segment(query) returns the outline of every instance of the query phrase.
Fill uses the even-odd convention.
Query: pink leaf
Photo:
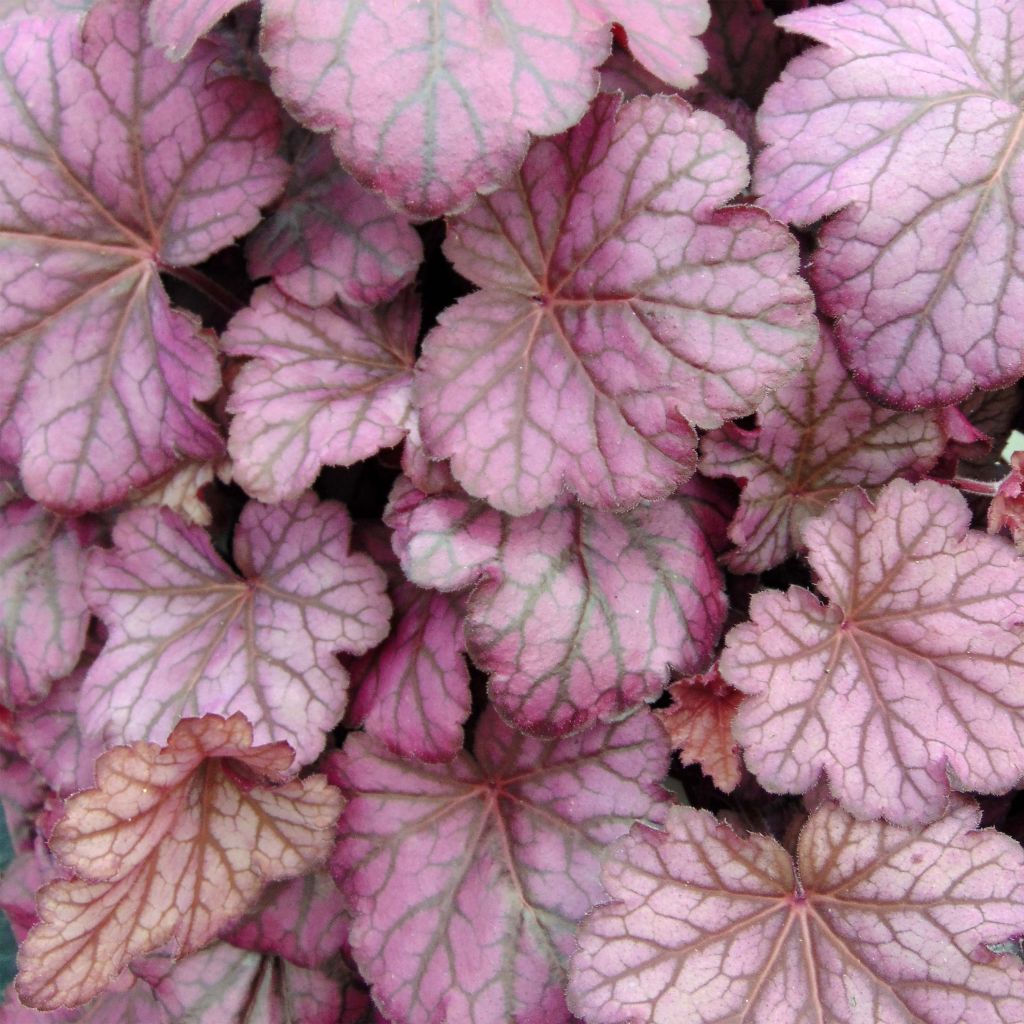
[[[666,495],[694,471],[694,425],[711,428],[754,409],[767,389],[779,386],[798,369],[813,341],[810,291],[797,275],[797,246],[789,233],[752,207],[715,210],[747,184],[746,149],[718,119],[690,108],[676,97],[639,97],[623,107],[619,98],[602,94],[582,123],[560,138],[536,142],[515,182],[451,222],[445,250],[459,272],[484,288],[447,309],[427,339],[417,369],[416,394],[424,443],[433,457],[451,457],[452,473],[469,492],[516,516],[546,507],[566,489],[590,505],[619,508]]]
[[[399,481],[386,514],[407,576],[418,585],[450,589],[480,580],[468,599],[465,626],[468,650],[478,666],[491,674],[490,695],[502,715],[521,729],[543,736],[562,735],[656,697],[666,685],[670,665],[685,673],[703,669],[712,654],[726,615],[722,577],[702,527],[682,497],[619,515],[563,503],[522,518],[505,517],[457,492],[429,497]]]
[[[1012,1024],[1024,1015],[1021,968],[1007,957],[997,960],[978,948],[1018,932],[1024,905],[1024,855],[1016,842],[992,830],[977,831],[978,809],[957,800],[947,816],[917,833],[879,822],[860,823],[828,803],[813,814],[800,834],[796,862],[773,839],[758,835],[742,838],[705,811],[676,807],[669,812],[666,833],[637,826],[608,859],[602,878],[614,902],[597,908],[584,922],[572,966],[569,1001],[589,1024],[619,1024],[625,1020],[664,1024],[782,1024]]]
[[[265,501],[278,501],[298,496],[312,484],[323,465],[350,465],[404,439],[411,401],[412,373],[420,316],[418,296],[410,290],[388,306],[373,310],[338,307],[309,309],[269,287],[257,290],[250,305],[232,320],[222,342],[227,353],[255,357],[238,373],[227,409],[233,414],[229,443],[237,481],[251,494]]]
[[[1014,541],[1017,551],[1024,554],[1024,452],[1018,451],[1011,456],[1011,471],[1001,484],[989,507],[988,514],[988,531],[993,534],[1006,530]]]
[[[170,59],[179,60],[188,54],[199,38],[207,34],[221,18],[240,4],[243,0],[149,0],[148,21],[149,36],[155,45],[165,50]]]
[[[90,615],[82,591],[86,554],[82,547],[92,539],[92,529],[84,522],[69,521],[52,514],[26,498],[0,508],[0,703],[12,707],[44,698],[55,680],[71,672],[82,653]]]
[[[0,23],[24,18],[51,19],[58,19],[67,15],[80,16],[97,4],[98,0],[0,0]]]
[[[312,136],[301,147],[295,159],[292,176],[281,203],[248,240],[246,252],[251,276],[272,278],[282,291],[305,305],[322,306],[336,298],[350,305],[375,305],[392,299],[414,276],[424,254],[419,236],[405,218],[389,209],[380,197],[364,189],[340,167],[327,139]]]
[[[824,771],[832,793],[851,813],[903,823],[925,823],[940,815],[951,788],[1001,794],[1016,784],[1024,771],[1024,652],[1019,626],[1024,622],[1024,571],[1010,543],[969,529],[971,515],[964,499],[954,489],[930,482],[913,485],[897,479],[882,490],[874,506],[861,491],[848,491],[803,530],[810,563],[827,605],[803,588],[754,595],[750,621],[729,632],[719,668],[727,682],[752,696],[741,705],[734,728],[749,767],[770,792],[808,792]]]
[[[86,586],[89,602],[110,631],[109,640],[85,679],[79,707],[85,729],[113,741],[143,739],[162,743],[182,715],[243,711],[252,723],[257,742],[288,740],[302,765],[313,760],[323,748],[325,735],[340,719],[346,704],[347,678],[334,652],[362,653],[385,638],[390,614],[383,572],[364,554],[349,554],[349,519],[343,507],[308,496],[275,507],[251,503],[244,508],[235,533],[234,555],[241,577],[217,556],[206,534],[166,510],[144,508],[123,513],[114,530],[114,550],[93,553]]]
[[[475,191],[486,193],[505,183],[521,161],[530,136],[562,132],[581,118],[598,85],[594,70],[609,53],[608,21],[622,22],[636,53],[655,73],[681,87],[691,84],[706,62],[703,50],[695,38],[707,23],[707,0],[518,0],[514,5],[504,0],[446,0],[426,5],[413,0],[368,0],[354,8],[340,0],[264,0],[263,54],[273,70],[273,88],[302,121],[317,131],[332,131],[335,152],[358,180],[419,216],[432,217],[467,207]]]
[[[993,0],[980,4],[943,0],[896,4],[880,0],[853,0],[833,7],[818,7],[780,19],[781,26],[826,44],[794,59],[761,108],[757,127],[767,146],[757,162],[754,185],[772,214],[804,225],[836,213],[823,229],[810,272],[825,312],[838,319],[844,359],[871,394],[898,409],[954,403],[976,387],[992,388],[1013,382],[1024,372],[1020,335],[1024,327],[1024,280],[1015,270],[1024,255],[1018,221],[1024,171],[1021,161],[1022,116],[1013,89],[1024,60],[1024,9],[1014,0]]]
[[[37,835],[31,847],[18,853],[3,870],[0,886],[0,908],[7,917],[15,937],[20,943],[38,919],[35,894],[45,884],[58,876],[59,872],[42,837]]]
[[[28,1008],[21,1003],[13,986],[9,988],[6,1001],[0,1008],[0,1024],[185,1024],[181,1021],[173,1021],[157,1001],[150,985],[127,975],[86,1005],[76,1009],[45,1012]]]
[[[661,820],[664,804],[655,784],[667,767],[668,749],[663,731],[648,711],[552,744],[515,734],[489,709],[476,727],[475,757],[463,753],[449,766],[425,765],[395,757],[368,737],[353,733],[330,764],[331,777],[351,796],[331,866],[353,909],[352,943],[355,957],[385,1017],[395,1024],[488,1024],[499,1021],[563,1024],[568,1020],[562,993],[564,962],[573,949],[575,924],[602,896],[597,872],[603,847],[625,833],[634,818]]]
[[[728,476],[740,481],[743,488],[739,510],[730,527],[729,536],[739,549],[727,556],[726,563],[734,572],[760,572],[779,564],[800,548],[801,529],[809,518],[821,513],[832,499],[851,486],[878,487],[899,475],[925,473],[935,464],[947,443],[941,415],[934,411],[898,413],[881,407],[863,396],[842,367],[831,332],[825,326],[808,366],[798,377],[764,400],[758,411],[758,429],[748,431],[730,424],[705,436],[701,443],[701,472],[716,477]]]
[[[168,472],[181,456],[202,460],[218,455],[223,445],[212,423],[193,404],[216,393],[220,376],[211,338],[191,316],[172,310],[158,276],[201,261],[256,225],[260,206],[271,200],[284,184],[286,166],[274,153],[279,137],[278,115],[269,92],[251,81],[206,78],[215,50],[200,46],[186,63],[173,66],[144,41],[141,4],[127,0],[105,0],[89,15],[82,37],[74,20],[23,20],[0,28],[0,178],[6,183],[0,213],[0,457],[20,463],[27,493],[51,507],[74,511],[110,505]]]

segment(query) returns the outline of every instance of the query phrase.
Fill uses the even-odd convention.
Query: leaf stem
[[[936,482],[955,487],[964,492],[990,497],[994,497],[998,490],[1001,481],[992,482],[976,480],[960,476],[955,476],[948,478],[928,477]]]

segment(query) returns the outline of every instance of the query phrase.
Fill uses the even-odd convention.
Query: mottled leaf
[[[414,0],[371,0],[352,6],[340,0],[265,0],[264,56],[273,70],[273,88],[305,124],[319,131],[333,131],[335,152],[358,180],[419,216],[431,217],[466,207],[475,191],[488,193],[504,183],[522,160],[530,135],[550,135],[567,129],[582,117],[598,83],[594,70],[609,53],[611,20],[624,25],[634,54],[661,78],[685,88],[706,65],[704,50],[696,39],[709,18],[706,0],[492,0],[444,0],[426,5]]]
[[[824,326],[817,347],[804,371],[760,405],[757,428],[749,431],[730,423],[701,440],[701,472],[714,477],[732,476],[743,488],[739,510],[728,532],[738,549],[727,556],[726,563],[735,572],[760,572],[779,564],[801,547],[801,531],[807,519],[821,513],[831,500],[851,486],[878,487],[898,475],[926,473],[933,466],[946,447],[947,437],[940,414],[932,411],[900,413],[883,408],[863,396],[841,365],[832,333]]]
[[[646,710],[622,721],[549,744],[512,731],[489,709],[476,727],[475,757],[463,753],[450,765],[431,766],[398,758],[366,735],[350,734],[342,753],[331,755],[330,775],[350,797],[331,866],[354,912],[351,940],[356,960],[386,1018],[396,1024],[490,1024],[497,1021],[567,1023],[562,987],[564,963],[573,949],[575,924],[603,895],[597,876],[603,847],[626,832],[634,818],[661,820],[664,804],[655,784],[667,768],[668,749],[663,730]]]
[[[729,632],[719,668],[727,682],[752,696],[741,705],[734,728],[748,767],[771,792],[807,792],[824,772],[833,795],[855,815],[919,824],[939,816],[951,788],[1001,794],[1016,784],[1024,771],[1024,649],[1019,626],[1024,622],[1024,570],[1010,543],[969,529],[971,518],[965,499],[952,488],[929,482],[913,485],[898,479],[882,490],[874,506],[860,490],[848,491],[803,529],[809,561],[827,605],[803,588],[757,593],[751,603],[750,620]]]
[[[1024,253],[1019,219],[1024,179],[1020,99],[1024,57],[1024,8],[1014,0],[971,3],[960,0],[851,0],[838,6],[813,8],[780,19],[781,26],[826,44],[796,58],[761,107],[757,127],[767,147],[756,164],[755,188],[772,214],[803,225],[836,213],[822,230],[810,273],[825,312],[838,319],[844,359],[870,393],[897,408],[952,404],[977,387],[992,388],[1007,384],[1024,374],[1024,279],[1017,270]]]
[[[44,698],[55,680],[71,672],[82,653],[90,615],[82,591],[86,559],[84,547],[92,538],[93,532],[87,522],[63,519],[27,498],[0,507],[0,703],[12,707]]]
[[[373,310],[336,306],[312,309],[293,301],[271,286],[257,290],[249,307],[234,317],[221,343],[229,354],[254,357],[237,375],[227,409],[233,414],[229,444],[236,480],[252,495],[268,502],[298,496],[312,484],[323,465],[351,465],[403,440],[411,402],[412,374],[420,316],[418,296],[409,290],[389,305]]]
[[[405,218],[389,209],[381,198],[363,188],[340,167],[327,139],[312,136],[295,155],[292,176],[280,204],[249,238],[246,251],[250,273],[253,277],[272,277],[279,288],[293,298],[309,306],[322,306],[336,298],[349,305],[367,306],[389,301],[412,280],[424,253],[419,236]]]
[[[521,518],[508,517],[455,491],[428,497],[400,479],[385,517],[396,530],[394,542],[407,576],[418,585],[452,590],[478,582],[467,601],[465,632],[468,651],[479,668],[491,673],[490,696],[504,717],[520,728],[542,736],[562,735],[656,697],[666,685],[670,666],[687,673],[704,669],[714,650],[726,612],[721,574],[702,526],[682,496],[620,514],[563,503]]]
[[[19,953],[18,993],[25,1004],[40,1009],[80,1005],[103,990],[131,958],[173,941],[176,955],[186,955],[204,946],[254,902],[265,882],[301,875],[325,858],[331,847],[331,831],[342,805],[340,794],[320,775],[287,782],[293,755],[285,742],[252,747],[252,729],[240,713],[224,719],[214,715],[180,721],[164,748],[146,742],[112,749],[101,757],[96,768],[97,787],[68,799],[65,815],[50,837],[50,848],[77,877],[48,884],[39,894],[40,923],[30,932]]]
[[[709,428],[753,410],[765,393],[794,374],[814,342],[810,292],[797,275],[797,246],[788,232],[752,207],[715,210],[746,186],[746,148],[719,120],[674,97],[640,97],[623,106],[618,96],[600,95],[584,121],[562,137],[536,142],[515,182],[451,222],[445,250],[459,272],[483,288],[442,313],[417,366],[416,395],[423,441],[433,457],[451,457],[452,473],[469,492],[516,516],[550,505],[564,489],[600,507],[621,507],[668,494],[694,471],[694,425]]]
[[[165,50],[172,60],[181,59],[189,53],[199,38],[208,33],[222,17],[239,5],[243,0],[148,0],[148,26],[149,36],[155,45]]]
[[[122,513],[114,530],[114,549],[92,553],[86,585],[88,601],[110,630],[109,640],[84,681],[79,707],[84,728],[111,741],[144,739],[162,743],[182,715],[244,711],[258,741],[287,740],[301,765],[314,760],[324,746],[324,734],[335,726],[346,708],[347,678],[334,653],[363,653],[386,636],[390,614],[383,573],[364,553],[349,553],[350,522],[343,506],[309,496],[274,507],[250,502],[243,510],[234,534],[234,560],[240,575],[221,560],[204,531],[188,525],[168,510],[144,508]]]
[[[173,66],[144,41],[142,5],[128,0],[106,0],[89,15],[82,36],[74,20],[23,20],[0,28],[0,236],[0,457],[19,462],[27,493],[54,508],[76,511],[115,503],[168,472],[181,456],[203,460],[219,455],[223,444],[213,425],[193,404],[213,396],[220,382],[212,340],[192,316],[172,310],[159,276],[202,260],[257,224],[260,206],[273,198],[284,184],[286,166],[274,153],[281,132],[272,96],[259,85],[237,79],[205,80],[215,50],[199,46],[187,62]]]
[[[860,823],[829,803],[814,813],[801,832],[795,862],[775,840],[757,834],[743,839],[704,810],[672,808],[665,833],[638,826],[612,851],[602,877],[613,902],[596,909],[582,925],[570,983],[570,1002],[589,1024],[643,1021],[652,1024],[823,1024],[1013,1024],[1024,1014],[1021,966],[978,951],[982,945],[1018,932],[1024,906],[1024,856],[1018,843],[992,830],[977,831],[978,809],[958,800],[946,817],[918,833],[880,822]]]

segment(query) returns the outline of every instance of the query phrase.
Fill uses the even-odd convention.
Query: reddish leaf
[[[747,431],[733,424],[708,434],[702,441],[700,471],[714,477],[731,476],[743,484],[740,508],[728,531],[738,550],[727,555],[726,564],[735,572],[760,572],[779,564],[800,547],[801,530],[808,519],[822,512],[836,496],[852,486],[877,487],[902,474],[919,474],[930,470],[946,447],[947,437],[940,412],[896,413],[863,397],[840,363],[831,332],[825,327],[807,368],[798,377],[764,400],[758,411],[758,429]]]
[[[755,185],[768,209],[781,218],[807,225],[836,213],[823,229],[810,273],[825,312],[838,319],[844,359],[872,395],[898,408],[951,404],[977,387],[992,388],[1010,383],[1023,374],[1024,280],[1016,269],[1022,259],[1019,198],[1023,185],[1020,108],[1015,91],[1024,55],[1024,9],[1016,0],[900,2],[851,0],[833,7],[818,7],[780,19],[781,26],[826,44],[796,58],[761,107],[757,127],[767,146],[756,164]]]
[[[1006,530],[1013,539],[1018,551],[1024,555],[1024,451],[1018,451],[1011,456],[1011,472],[1002,482],[989,507],[988,516],[988,531],[993,534]]]
[[[162,743],[182,715],[243,711],[251,721],[257,741],[288,740],[302,765],[314,760],[324,746],[324,735],[341,719],[346,703],[347,678],[334,653],[363,653],[386,636],[390,614],[383,573],[365,554],[349,553],[350,522],[343,506],[308,496],[275,507],[249,503],[243,511],[234,535],[234,559],[241,577],[217,556],[207,535],[166,510],[144,508],[121,514],[114,531],[114,550],[93,552],[86,585],[88,600],[110,631],[109,640],[85,679],[79,704],[84,728],[112,740],[147,739]]]
[[[314,4],[291,0],[264,0],[263,54],[274,72],[273,87],[300,119],[315,130],[334,132],[334,150],[358,180],[418,215],[432,217],[468,206],[474,191],[489,192],[503,184],[521,161],[530,135],[551,135],[579,121],[596,89],[595,69],[609,53],[608,21],[624,25],[634,53],[658,76],[677,85],[688,86],[705,65],[705,54],[696,38],[708,21],[706,0],[490,0],[486,3],[451,0],[425,5],[413,0],[368,0],[353,8],[340,0],[323,0]]]
[[[446,310],[424,344],[415,382],[421,433],[433,457],[450,457],[452,473],[469,492],[516,516],[545,507],[567,489],[587,504],[619,508],[666,495],[693,473],[695,425],[708,428],[753,410],[768,389],[780,385],[797,370],[813,342],[810,293],[798,276],[795,240],[754,207],[717,210],[747,184],[746,148],[720,121],[672,97],[639,98],[624,106],[616,96],[601,95],[583,122],[564,136],[535,144],[515,182],[452,221],[445,250],[459,272],[483,288]]]
[[[736,712],[743,695],[723,682],[716,666],[711,671],[673,683],[668,691],[672,699],[671,707],[656,712],[669,735],[672,747],[679,752],[680,761],[683,765],[698,764],[720,790],[730,792],[739,784],[742,774],[742,763],[738,745],[733,738],[732,727]]]
[[[930,482],[913,485],[897,479],[882,490],[874,506],[861,491],[848,491],[803,530],[810,563],[827,606],[804,588],[756,593],[751,603],[751,620],[729,632],[719,668],[727,682],[753,696],[739,708],[735,730],[748,766],[771,792],[808,792],[824,771],[832,794],[855,815],[921,824],[939,816],[952,788],[987,793],[1005,793],[1024,773],[1024,650],[1019,627],[1024,621],[1024,571],[1010,543],[969,529],[971,516],[965,501],[954,489]]]
[[[455,491],[428,497],[400,479],[385,517],[396,530],[394,542],[407,576],[419,585],[453,590],[480,581],[468,599],[465,626],[468,651],[479,667],[491,674],[490,695],[502,714],[519,728],[542,736],[562,735],[656,697],[666,685],[670,665],[686,673],[703,669],[714,650],[726,612],[721,574],[699,519],[681,496],[620,515],[564,503],[519,519],[505,516]]]
[[[172,310],[158,276],[201,261],[256,225],[260,208],[283,187],[286,167],[274,154],[279,138],[278,116],[270,94],[256,84],[235,79],[206,79],[215,50],[202,46],[182,65],[171,65],[143,41],[142,5],[128,0],[106,0],[90,14],[81,37],[75,21],[22,20],[0,28],[0,177],[5,183],[0,222],[0,457],[20,463],[27,493],[51,507],[75,511],[113,504],[168,472],[181,456],[205,460],[223,450],[216,429],[193,404],[216,393],[220,377],[211,340],[192,317]]]
[[[167,55],[173,60],[181,59],[187,55],[200,37],[208,33],[221,18],[240,4],[243,0],[149,0],[148,21],[149,35],[155,45],[167,51]]]
[[[351,795],[331,866],[353,909],[352,947],[361,971],[374,988],[374,998],[392,1024],[489,1024],[498,1020],[561,1024],[568,1021],[562,991],[564,961],[573,949],[574,924],[603,895],[597,877],[601,852],[608,843],[624,834],[635,817],[661,820],[664,804],[655,784],[667,767],[668,749],[663,731],[648,711],[552,744],[515,734],[489,709],[476,727],[475,758],[462,753],[450,766],[430,766],[395,757],[366,735],[350,734],[343,751],[332,756],[331,777]]]
[[[422,241],[406,219],[390,210],[380,197],[364,189],[340,167],[327,139],[312,136],[303,144],[295,158],[292,176],[280,205],[249,238],[246,251],[252,277],[272,277],[279,288],[294,299],[311,306],[321,306],[337,298],[348,305],[373,305],[390,300],[412,280],[423,257]]]
[[[293,755],[285,742],[252,747],[252,729],[241,714],[224,719],[214,715],[180,721],[164,748],[146,742],[112,749],[101,757],[96,768],[97,788],[73,796],[50,840],[51,849],[78,877],[49,884],[39,894],[40,923],[30,932],[19,953],[18,993],[25,1004],[40,1009],[80,1005],[103,990],[133,956],[152,951],[173,940],[176,954],[186,955],[202,947],[252,905],[265,882],[292,877],[310,870],[330,852],[332,826],[341,808],[340,794],[321,775],[286,782]]]
[[[715,1024],[742,1020],[746,1024],[1011,1024],[1024,1015],[1021,967],[1005,957],[998,961],[978,948],[1019,931],[1024,902],[1024,857],[1018,843],[992,830],[975,831],[980,815],[972,805],[957,800],[948,816],[918,833],[878,822],[859,823],[831,804],[815,812],[800,834],[796,862],[772,839],[757,835],[742,839],[704,810],[672,808],[665,833],[638,826],[613,850],[602,877],[614,902],[597,908],[582,925],[570,983],[570,1001],[589,1024],[643,1021],[653,1024]]]
[[[295,497],[311,486],[323,465],[351,465],[403,440],[410,409],[412,374],[420,316],[418,295],[408,291],[388,306],[373,310],[338,307],[309,309],[270,287],[257,290],[249,307],[234,317],[222,342],[227,353],[254,357],[237,375],[228,408],[233,415],[229,444],[237,480],[251,495],[270,502]]]

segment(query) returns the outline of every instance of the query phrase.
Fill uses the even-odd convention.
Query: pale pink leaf
[[[1017,91],[1024,62],[1024,8],[1014,0],[967,3],[960,0],[850,0],[837,6],[812,8],[780,19],[781,26],[826,44],[797,57],[769,93],[758,117],[759,132],[767,145],[756,165],[755,190],[775,216],[805,225],[835,213],[822,230],[809,272],[825,312],[838,320],[844,359],[869,393],[898,408],[953,404],[977,387],[992,388],[1011,383],[1024,373],[1024,280],[1016,269],[1024,255],[1019,219],[1024,182],[1021,141],[1024,128]]]
[[[349,305],[368,306],[392,300],[412,279],[423,256],[422,243],[407,219],[388,208],[380,197],[364,189],[340,167],[327,139],[312,136],[301,146],[294,159],[293,173],[280,204],[249,238],[246,251],[251,276],[270,277],[283,292],[309,306],[321,306],[336,298]]]
[[[469,492],[516,516],[550,505],[566,489],[588,504],[618,508],[665,496],[694,471],[694,426],[712,427],[753,410],[766,392],[795,374],[814,342],[811,294],[797,274],[797,244],[784,228],[753,207],[718,209],[747,184],[746,147],[717,119],[672,96],[640,97],[622,107],[620,97],[601,94],[582,123],[560,138],[536,142],[515,182],[451,221],[445,250],[459,272],[483,288],[446,310],[424,342],[415,388],[425,449],[436,458],[450,457],[452,473]]]
[[[39,921],[19,950],[18,994],[26,1005],[41,1009],[80,1005],[104,990],[131,958],[173,942],[175,954],[184,956],[204,946],[252,905],[266,882],[302,875],[324,860],[331,848],[331,832],[342,805],[341,795],[320,775],[288,781],[293,755],[285,742],[252,747],[252,729],[240,713],[226,719],[212,715],[179,721],[165,748],[145,742],[112,749],[99,758],[96,771],[97,786],[67,800],[65,815],[50,837],[50,848],[77,877],[48,884],[39,894]]]
[[[467,207],[475,191],[487,193],[504,184],[524,157],[530,136],[562,132],[581,118],[598,85],[594,69],[609,55],[611,20],[622,23],[637,56],[661,77],[685,88],[705,66],[705,53],[695,37],[705,28],[708,16],[706,0],[516,0],[444,0],[426,5],[414,0],[368,0],[354,7],[340,0],[265,0],[262,51],[273,72],[273,88],[308,127],[333,133],[334,150],[357,180],[417,215],[428,218]]]
[[[971,518],[965,499],[952,488],[929,482],[912,485],[899,479],[884,487],[874,504],[859,490],[847,491],[803,530],[809,561],[827,605],[803,588],[756,593],[751,603],[750,620],[729,632],[719,669],[727,682],[748,694],[737,715],[735,733],[750,769],[770,792],[808,792],[824,772],[833,795],[855,815],[919,824],[938,817],[952,789],[1002,794],[1024,775],[1024,663],[1024,566],[1007,541],[969,529]]]
[[[882,407],[863,396],[841,365],[832,333],[823,326],[819,342],[806,368],[792,381],[764,400],[759,408],[757,428],[749,431],[730,423],[702,438],[700,472],[716,477],[730,476],[742,484],[740,507],[728,532],[738,549],[727,556],[726,563],[734,572],[760,572],[775,566],[800,549],[802,527],[809,518],[821,513],[833,499],[849,487],[877,488],[897,476],[921,474],[932,468],[946,447],[947,436],[940,413],[931,411],[899,413]]]
[[[504,717],[521,729],[538,735],[559,736],[657,697],[667,683],[670,666],[684,672],[700,671],[711,657],[726,615],[722,576],[702,526],[682,497],[619,514],[562,503],[524,517],[503,516],[458,492],[431,496],[410,490],[407,481],[398,482],[386,518],[396,528],[395,542],[405,572],[414,583],[446,589],[479,580],[467,601],[465,630],[468,651],[478,667],[491,674],[489,694]],[[460,562],[466,570],[454,575],[447,570],[460,551],[472,551],[484,522],[500,534],[490,556]]]
[[[194,405],[216,393],[220,374],[212,340],[192,316],[171,310],[159,273],[199,262],[257,224],[260,210],[284,185],[286,166],[275,154],[280,134],[278,114],[268,90],[240,79],[206,79],[215,50],[200,46],[184,64],[172,65],[145,41],[142,5],[132,0],[104,0],[89,16],[82,31],[71,18],[53,22],[29,19],[0,27],[0,179],[6,184],[0,203],[0,457],[19,462],[27,493],[52,507],[72,511],[110,505],[167,473],[182,456],[202,460],[217,456],[224,446],[213,424]]]
[[[324,465],[351,465],[403,440],[411,404],[412,374],[420,316],[418,295],[409,290],[389,305],[372,310],[335,306],[311,309],[288,298],[272,286],[257,290],[249,306],[233,319],[221,342],[229,354],[252,357],[235,379],[227,410],[233,414],[229,444],[236,480],[252,495],[268,502],[295,497],[308,488]]]
[[[106,991],[82,1007],[70,1010],[42,1011],[28,1008],[19,999],[13,985],[9,988],[5,1002],[0,1008],[0,1024],[193,1024],[189,1021],[173,1020],[156,999],[152,988],[147,982],[124,976]]]
[[[383,573],[364,553],[349,553],[350,520],[342,506],[310,496],[272,507],[252,502],[243,509],[234,537],[234,559],[241,577],[219,558],[205,532],[184,522],[168,510],[145,508],[123,513],[115,526],[113,550],[93,552],[86,585],[89,602],[109,630],[109,639],[83,683],[79,708],[84,728],[111,741],[145,739],[163,743],[181,716],[243,711],[252,724],[257,742],[288,740],[302,765],[313,760],[323,748],[325,735],[344,714],[348,680],[334,653],[363,653],[386,636],[390,614]]]
[[[226,458],[215,462],[188,462],[181,465],[173,474],[154,485],[135,500],[136,505],[156,505],[172,509],[188,522],[198,526],[209,527],[212,522],[211,510],[199,493],[219,476],[223,477],[230,473],[230,462]]]
[[[27,498],[0,508],[0,703],[12,707],[44,698],[55,680],[71,672],[82,653],[90,614],[82,591],[86,560],[84,545],[91,541],[93,532],[87,523],[58,517]]]
[[[655,784],[667,767],[668,745],[662,729],[646,709],[620,722],[550,744],[513,732],[489,709],[476,728],[475,757],[462,753],[451,765],[431,766],[397,757],[368,737],[353,733],[330,763],[331,776],[350,798],[331,866],[354,912],[351,940],[356,960],[385,1018],[396,1024],[491,1024],[496,1021],[565,1024],[569,1019],[562,992],[565,962],[573,949],[575,924],[603,895],[598,879],[600,857],[607,844],[625,834],[634,818],[661,820],[665,806]]]
[[[67,16],[81,16],[97,4],[98,0],[0,0],[0,23],[24,18],[57,19]]]
[[[997,960],[981,946],[1019,932],[1024,903],[1024,856],[1018,843],[993,830],[975,831],[980,816],[973,805],[958,799],[944,818],[918,833],[880,822],[858,822],[830,803],[813,814],[800,833],[796,861],[773,839],[759,835],[741,837],[704,810],[672,808],[664,833],[639,826],[611,852],[602,877],[613,902],[597,908],[582,924],[571,974],[569,1001],[589,1024],[682,1024],[994,1024],[1015,1024],[1024,1014],[1024,972],[1009,956]]]
[[[222,17],[239,5],[243,0],[149,0],[147,21],[149,36],[155,45],[165,50],[170,59],[179,60],[187,55],[199,39],[210,31]]]

